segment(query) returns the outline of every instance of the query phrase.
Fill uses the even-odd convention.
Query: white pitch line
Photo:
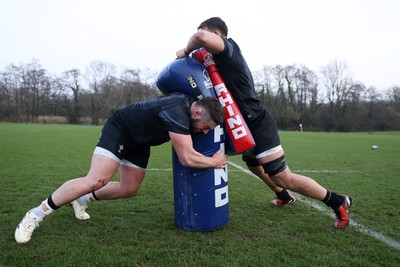
[[[382,234],[373,230],[372,230],[365,226],[352,220],[349,223],[359,231],[377,239],[391,247],[400,250],[400,242],[385,236]],[[328,212],[327,211],[324,207],[316,203],[306,199],[300,195],[295,193],[296,197],[297,195],[298,200],[302,201],[306,203],[312,207],[322,212],[327,215],[332,216],[330,217],[335,217],[332,213]],[[236,164],[229,161],[228,163],[234,167],[256,178],[260,181],[262,180],[257,177],[257,176],[250,171],[246,169],[241,166]]]
[[[370,229],[358,223],[351,219],[350,225],[354,226],[358,231],[366,234],[377,239],[391,247],[400,250],[400,242],[393,239],[387,237],[380,233]],[[325,214],[334,218],[335,216],[324,207],[318,204],[303,197],[302,195],[291,192],[296,195],[298,200],[302,201],[314,208],[324,213]],[[298,170],[294,172],[304,172],[327,173],[335,173],[354,172],[358,171],[347,171],[325,170]],[[257,176],[247,169],[242,167],[241,166],[229,161],[228,163],[240,171],[250,175],[256,178],[261,181]],[[151,168],[146,171],[172,171],[172,168]]]
[[[360,173],[357,171],[348,171],[330,170],[292,170],[293,172],[298,173]],[[230,172],[242,172],[242,170],[230,170]],[[248,172],[250,172],[249,170]]]
[[[170,168],[149,168],[151,169],[146,169],[146,171],[171,171],[174,169]]]
[[[295,170],[292,172],[309,173],[359,173],[359,171],[347,171],[331,170]]]
[[[359,171],[347,171],[329,170],[295,170],[292,172],[301,173],[355,173]],[[150,168],[146,170],[149,171],[171,171],[174,169],[170,168]],[[252,174],[249,170],[245,169],[243,169],[238,170],[230,170],[230,172],[245,172],[251,174]],[[235,163],[230,162],[229,163],[233,165]],[[238,165],[237,165],[237,166],[241,167]]]

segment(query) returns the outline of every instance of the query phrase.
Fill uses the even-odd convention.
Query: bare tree
[[[300,114],[300,123],[310,128],[314,127],[314,121],[315,115],[319,106],[319,98],[318,83],[316,74],[304,65],[302,65],[296,69],[295,91],[296,99],[297,99],[296,108]]]
[[[52,91],[51,96],[49,100],[48,113],[54,116],[63,116],[68,117],[68,112],[65,103],[67,93],[65,91],[65,85],[64,80],[60,77],[55,77],[51,79],[51,85]]]
[[[27,64],[23,76],[23,86],[26,90],[31,99],[30,114],[33,122],[37,122],[38,117],[40,112],[40,105],[43,98],[40,96],[49,94],[50,89],[49,85],[49,81],[46,75],[46,70],[39,64],[37,60],[33,60],[32,62]],[[26,102],[26,103],[28,107],[28,102]]]
[[[3,86],[8,87],[7,92],[12,99],[9,100],[14,102],[14,109],[16,120],[24,120],[33,122],[37,122],[38,117],[42,111],[43,108],[41,104],[50,94],[51,89],[50,84],[50,79],[45,68],[44,70],[35,58],[31,62],[25,65],[21,64],[18,66],[12,64],[7,67],[7,71],[3,75]]]
[[[368,89],[364,90],[363,102],[366,109],[365,122],[365,127],[368,131],[372,130],[373,126],[373,122],[375,118],[377,109],[377,104],[379,103],[381,96],[377,90],[376,87],[369,87]]]
[[[272,68],[268,66],[264,65],[261,70],[253,73],[254,81],[255,88],[258,94],[258,98],[259,98],[262,104],[270,109],[273,107],[274,97],[272,81]]]
[[[115,65],[107,62],[99,61],[95,61],[90,63],[86,70],[85,76],[88,83],[91,94],[91,100],[92,122],[97,125],[99,124],[101,118],[109,117],[110,112],[110,107],[109,107],[111,91],[112,84],[116,82],[115,73],[116,73],[116,69]]]
[[[390,105],[393,107],[396,112],[400,112],[400,86],[396,85],[392,87],[391,87],[387,93],[387,97]]]
[[[10,101],[12,102],[14,118],[17,121],[26,120],[23,116],[22,114],[23,112],[21,103],[23,102],[23,95],[21,87],[22,73],[23,71],[21,66],[18,66],[11,64],[6,68],[6,72],[4,73],[4,77],[6,77],[6,79],[4,85],[7,86],[10,94]]]
[[[329,105],[329,112],[333,112],[332,113],[331,119],[333,119],[332,125],[335,125],[335,128],[338,128],[341,122],[346,107],[345,104],[348,99],[350,92],[352,88],[352,80],[348,73],[348,67],[346,63],[342,62],[337,59],[336,58],[333,62],[321,68],[321,72],[323,76],[322,82],[326,90],[327,98]]]
[[[296,110],[296,97],[295,88],[296,74],[296,66],[292,65],[289,65],[284,67],[283,72],[283,78],[284,78],[287,90],[286,89],[287,95],[287,104],[294,110]]]
[[[285,86],[284,88],[285,82],[285,69],[284,67],[280,65],[276,65],[276,66],[272,68],[272,78],[274,85],[276,89],[276,104],[277,106],[286,107],[287,102],[287,98],[285,92]]]
[[[347,98],[348,97],[352,82],[351,78],[348,75],[348,67],[346,63],[339,61],[336,58],[333,62],[323,67],[321,71],[323,75],[323,84],[327,92],[327,98],[330,103],[339,107],[340,107]]]
[[[12,119],[13,111],[13,94],[12,96],[13,85],[12,80],[9,73],[5,72],[1,72],[0,75],[0,120],[7,120],[5,121]]]
[[[125,69],[122,74],[121,79],[121,84],[123,93],[122,98],[124,98],[125,99],[124,104],[126,105],[141,99],[144,97],[145,91],[141,82],[140,71],[141,70],[135,69]]]
[[[81,106],[79,96],[81,92],[82,88],[81,83],[81,75],[80,70],[76,69],[70,69],[72,70],[65,71],[62,78],[64,86],[70,90],[71,90],[72,94],[72,105],[71,109],[67,103],[67,114],[67,115],[71,124],[75,124],[79,122]],[[69,103],[68,98],[69,100],[68,94],[65,94],[65,99],[68,104]]]

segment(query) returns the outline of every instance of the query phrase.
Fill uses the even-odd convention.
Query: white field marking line
[[[171,171],[174,169],[170,168],[149,168],[151,169],[146,169],[146,171]]]
[[[331,170],[295,170],[292,172],[309,173],[359,173],[359,171],[347,171]]]
[[[329,170],[295,170],[292,172],[305,173],[356,173],[360,171],[347,171]],[[170,168],[150,168],[146,170],[149,171],[171,171],[174,169]],[[230,170],[230,172],[245,172],[251,174],[252,174],[249,170],[245,169],[241,170]],[[233,165],[235,163],[228,162]]]
[[[359,171],[348,171],[330,170],[292,170],[293,172],[298,173],[359,173]],[[250,171],[246,170],[230,170],[230,172],[240,172],[247,171],[247,172],[251,173]]]
[[[384,235],[380,233],[370,229],[365,226],[358,223],[351,219],[350,224],[354,227],[360,232],[364,233],[381,241],[389,246],[394,248],[400,250],[400,242],[385,236]],[[295,193],[294,194],[296,195],[297,199],[302,201],[314,208],[324,213],[325,214],[335,218],[334,214],[328,211],[322,206],[316,203],[306,199],[305,197],[299,194]],[[262,180],[250,171],[246,169],[241,166],[236,164],[229,161],[228,163],[234,167],[256,178],[260,181],[262,181]]]

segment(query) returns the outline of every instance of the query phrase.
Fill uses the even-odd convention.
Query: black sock
[[[47,200],[47,202],[51,209],[55,210],[60,208],[60,207],[55,205],[52,199],[52,195],[50,195]]]
[[[287,190],[285,189],[284,188],[281,192],[277,193],[276,194],[278,198],[284,201],[288,201],[292,199],[291,198]]]
[[[342,198],[338,196],[335,192],[331,192],[328,190],[327,189],[327,193],[323,201],[327,206],[332,208],[334,209],[338,207],[342,204],[343,200]]]
[[[94,192],[93,190],[92,195],[93,196],[95,200],[99,201],[99,200],[95,194],[95,190]]]

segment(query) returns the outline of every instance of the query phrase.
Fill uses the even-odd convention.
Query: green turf
[[[193,232],[180,229],[174,225],[172,174],[171,169],[171,145],[167,144],[153,148],[147,176],[137,197],[130,199],[94,202],[88,210],[92,218],[87,221],[76,221],[70,208],[64,207],[47,218],[35,232],[30,242],[22,245],[15,242],[14,237],[15,228],[27,210],[37,205],[66,180],[85,175],[88,169],[92,152],[100,133],[101,127],[91,126],[16,124],[0,123],[0,266],[400,266],[400,251],[360,231],[354,225],[339,231],[332,230],[334,219],[325,212],[315,209],[301,199],[291,208],[277,208],[266,204],[275,196],[259,180],[230,165],[229,170],[229,194],[230,216],[229,223],[219,230],[208,232]],[[302,174],[310,176],[333,191],[350,194],[354,201],[350,217],[356,222],[395,241],[400,242],[400,214],[398,205],[400,188],[400,133],[317,133],[281,132],[281,138],[290,168]],[[232,156],[229,161],[244,166],[239,156]],[[370,150],[372,145],[378,145],[379,149],[375,151]]]

